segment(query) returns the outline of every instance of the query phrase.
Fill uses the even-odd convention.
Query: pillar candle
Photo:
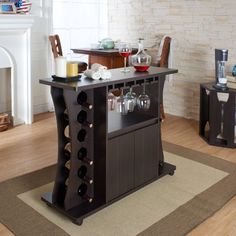
[[[74,62],[68,62],[67,65],[67,77],[71,77],[79,75],[78,74],[78,64]]]
[[[66,58],[64,57],[58,56],[60,57],[55,58],[55,75],[59,77],[66,77],[67,75],[67,68],[66,63],[67,65]]]

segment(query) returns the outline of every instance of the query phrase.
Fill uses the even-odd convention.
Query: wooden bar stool
[[[162,49],[160,60],[157,64],[158,67],[163,67],[168,68],[168,62],[170,50],[171,38],[167,36],[166,38],[165,36],[164,43]],[[162,93],[160,99],[161,97],[160,105],[160,109],[161,117],[162,121],[166,118],[164,110],[163,101],[163,96],[164,82],[160,84]]]
[[[57,35],[51,35],[49,36],[49,40],[51,44],[53,54],[54,58],[58,57],[59,56],[63,56],[61,44],[60,40],[59,35],[55,34]],[[85,62],[80,61],[76,61],[76,62],[78,65],[78,72],[80,73],[86,70],[87,68],[87,63]]]

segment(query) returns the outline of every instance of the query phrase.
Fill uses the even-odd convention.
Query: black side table
[[[231,88],[226,91],[221,91],[217,90],[213,87],[213,83],[200,84],[200,111],[199,128],[199,132],[200,136],[206,140],[209,144],[218,146],[234,148],[236,147],[236,89],[231,89]]]

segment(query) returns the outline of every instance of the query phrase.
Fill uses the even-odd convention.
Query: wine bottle
[[[70,170],[71,166],[70,167],[71,164],[69,159],[65,164],[65,167]]]
[[[67,191],[68,185],[69,171],[69,169],[68,168],[64,166],[62,169],[61,175],[62,177],[62,181],[61,179],[62,183],[62,186],[65,191]]]
[[[69,139],[71,138],[70,135],[69,125],[67,125],[64,130],[64,136]]]
[[[69,121],[69,118],[67,109],[66,109],[63,114],[63,118],[67,121]]]
[[[66,144],[64,148],[64,150],[68,150],[66,151],[71,152],[71,143],[70,142],[66,143]]]
[[[86,134],[87,134],[85,129],[81,129],[78,133],[77,138],[79,141],[79,142],[83,142],[85,140]]]
[[[93,182],[93,180],[87,176],[86,177],[87,171],[87,167],[83,165],[79,168],[78,173],[79,178],[80,178],[84,181],[90,184],[94,183]]]
[[[64,166],[62,170],[63,183],[65,180],[66,182],[66,180],[69,176],[69,169],[68,168]]]
[[[64,150],[64,156],[66,160],[69,160],[70,158],[71,153],[67,150]]]
[[[63,185],[62,186],[65,192],[67,192],[69,184],[69,178],[67,177],[64,181]]]
[[[69,183],[69,178],[67,178],[65,182],[65,186],[68,187]]]
[[[88,122],[87,119],[87,112],[83,110],[81,110],[78,115],[77,117],[77,121],[81,124],[90,128],[94,127],[93,126],[93,124]]]
[[[86,93],[82,91],[83,92],[80,92],[77,98],[77,100],[78,104],[84,107],[86,107],[86,108],[91,110],[93,107],[91,103],[90,105],[87,101],[87,95]]]
[[[82,198],[86,200],[91,203],[93,200],[91,197],[86,194],[87,192],[87,185],[83,183],[79,186],[78,191],[78,195]]]
[[[93,160],[92,160],[88,158],[87,157],[87,149],[83,147],[79,149],[78,154],[78,159],[87,164],[91,166],[92,164],[93,166]]]
[[[69,160],[71,156],[71,143],[67,143],[64,148],[64,156],[65,160]]]

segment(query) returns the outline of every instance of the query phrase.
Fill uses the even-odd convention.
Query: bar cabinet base
[[[93,81],[82,75],[80,82],[62,83],[48,79],[39,82],[51,86],[51,93],[54,104],[57,123],[58,147],[58,159],[53,191],[43,194],[42,199],[49,206],[71,219],[74,224],[81,225],[84,218],[96,212],[152,182],[168,174],[173,176],[176,167],[165,162],[163,152],[161,136],[160,104],[165,76],[169,74],[177,73],[177,70],[164,68],[150,67],[148,71],[137,73],[134,68],[129,68],[131,72],[126,75],[118,69],[110,70],[113,77],[109,80],[99,80]],[[145,89],[150,99],[150,106],[148,110],[135,107],[134,111],[125,115],[115,112],[114,109],[109,109],[108,94],[117,89],[127,93],[132,88],[135,94],[142,94]]]
[[[41,199],[50,207],[52,207],[59,211],[62,214],[66,216],[71,219],[71,221],[75,224],[80,225],[83,223],[83,219],[96,212],[108,206],[130,194],[135,192],[145,186],[161,178],[166,175],[170,175],[173,176],[175,172],[176,168],[177,167],[173,165],[166,162],[165,163],[164,161],[163,166],[159,167],[159,171],[160,175],[156,178],[124,194],[109,202],[105,203],[101,201],[97,201],[91,204],[87,204],[87,207],[83,206],[85,205],[80,205],[71,209],[66,211],[65,209],[55,204],[53,204],[52,199],[52,192],[48,192],[42,195]]]

